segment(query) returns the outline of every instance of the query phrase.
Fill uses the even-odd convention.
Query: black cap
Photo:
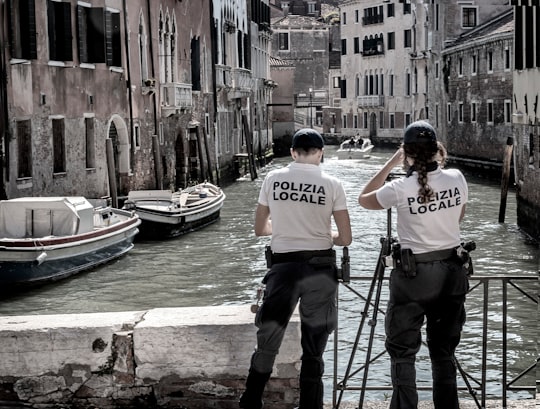
[[[321,135],[316,131],[310,128],[305,128],[297,131],[294,135],[292,139],[292,149],[301,148],[306,149],[313,148],[317,148],[322,149],[324,145],[324,141]]]
[[[437,141],[435,129],[427,122],[422,120],[420,120],[410,124],[406,129],[404,135],[403,144],[436,142]]]

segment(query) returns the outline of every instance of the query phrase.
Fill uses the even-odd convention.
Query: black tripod
[[[391,209],[387,209],[387,227],[386,236],[380,239],[381,247],[374,274],[372,278],[368,293],[365,297],[354,289],[349,284],[349,280],[343,280],[342,283],[344,285],[357,296],[365,301],[364,307],[361,313],[361,318],[348,363],[342,382],[335,382],[334,389],[333,404],[333,408],[338,409],[339,407],[345,390],[360,390],[359,404],[358,409],[362,409],[367,388],[367,384],[370,364],[386,353],[385,349],[372,358],[373,344],[378,313],[386,314],[383,310],[379,308],[380,302],[381,292],[384,280],[385,267],[392,266],[392,245],[398,241],[392,235],[392,216]],[[370,326],[369,337],[364,364],[356,370],[352,369],[357,349],[366,323]],[[476,392],[470,382],[471,377],[463,369],[455,357],[454,360],[455,365],[466,385],[466,389],[473,398],[478,408],[482,407],[477,397]],[[363,371],[362,376],[361,387],[351,387],[347,385],[348,380],[360,372]],[[337,352],[338,332],[336,328],[334,340],[335,345],[334,350],[334,367],[335,379],[337,379]],[[384,389],[382,388],[372,388],[375,389]],[[391,386],[386,389],[392,389]]]
[[[350,378],[363,370],[362,381],[360,391],[359,409],[362,409],[364,401],[369,369],[369,365],[385,353],[385,350],[373,358],[371,358],[376,324],[379,310],[384,313],[379,307],[381,291],[384,279],[384,274],[388,261],[391,257],[392,245],[396,240],[392,237],[391,230],[391,209],[387,209],[387,232],[386,236],[380,239],[381,247],[376,267],[367,296],[364,297],[345,283],[344,284],[359,297],[365,300],[364,308],[361,313],[361,318],[353,346],[352,351],[343,380],[335,385],[335,390],[340,390],[338,397],[334,391],[334,408],[339,408],[344,391],[347,389],[347,383]],[[366,323],[370,326],[370,331],[368,345],[364,365],[356,370],[352,370],[354,359],[363,330]],[[337,350],[335,347],[334,361],[334,365],[337,366]],[[337,344],[337,330],[334,337]],[[370,317],[370,307],[373,307]]]

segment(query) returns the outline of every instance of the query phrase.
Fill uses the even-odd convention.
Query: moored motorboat
[[[169,190],[139,190],[129,192],[123,208],[136,211],[142,222],[138,238],[147,239],[165,239],[179,236],[204,227],[218,220],[225,199],[225,195],[221,188],[209,182],[204,182],[177,192],[173,192]]]
[[[361,159],[370,157],[372,151],[374,146],[369,139],[360,139],[356,140],[352,138],[341,143],[339,148],[336,152],[339,159]]]
[[[3,289],[14,286],[37,284],[61,279],[95,267],[119,257],[132,249],[134,236],[138,233],[140,221],[137,215],[131,212],[106,206],[94,206],[85,197],[27,197],[0,201],[0,287]]]

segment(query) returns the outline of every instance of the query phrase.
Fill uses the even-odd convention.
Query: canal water
[[[289,157],[275,160],[264,169],[259,169],[259,178],[253,181],[248,176],[224,188],[227,197],[218,222],[201,230],[176,239],[159,242],[138,242],[130,253],[115,262],[72,278],[0,300],[0,315],[50,314],[140,310],[163,307],[182,307],[249,304],[254,301],[257,288],[266,271],[263,250],[269,238],[256,238],[253,233],[253,216],[259,189],[266,172],[289,162]],[[357,334],[364,302],[356,293],[366,296],[373,277],[380,248],[380,238],[387,234],[387,211],[368,211],[359,207],[356,199],[362,187],[394,151],[375,149],[370,158],[357,161],[336,159],[334,146],[327,146],[323,169],[343,180],[349,199],[349,207],[353,228],[353,242],[349,248],[351,260],[351,275],[363,279],[351,282],[350,288],[340,286],[337,369],[338,379],[342,377],[352,352],[352,345]],[[515,194],[510,190],[507,203],[505,223],[499,223],[500,184],[466,174],[469,185],[470,197],[466,217],[462,224],[463,240],[476,240],[477,249],[474,253],[475,276],[526,275],[537,278],[539,263],[539,249],[517,228]],[[510,300],[508,326],[510,343],[508,355],[509,375],[516,376],[536,360],[536,305],[518,291],[509,291]],[[457,356],[465,370],[481,380],[479,369],[481,357],[480,336],[482,332],[482,290],[475,289],[467,299],[468,319]],[[501,287],[496,280],[489,290],[488,335],[490,341],[487,364],[488,393],[500,398],[501,362]],[[369,385],[389,385],[388,357],[384,355],[369,366]],[[334,361],[334,339],[331,339],[326,356],[326,400],[331,399]],[[430,384],[429,360],[425,346],[418,356],[419,386]],[[381,310],[375,329],[372,358],[384,350],[383,315]],[[361,364],[369,340],[362,333],[353,368]],[[533,280],[520,284],[531,294],[538,295],[537,284]],[[367,398],[384,400],[390,392],[368,392]],[[508,393],[511,399],[531,398],[527,392],[518,391]],[[358,400],[359,392],[345,391],[343,400]],[[387,295],[385,283],[380,298],[383,311]],[[529,376],[517,383],[534,385],[534,376]],[[430,399],[427,391],[421,393],[421,398]],[[348,384],[358,383],[353,376]]]

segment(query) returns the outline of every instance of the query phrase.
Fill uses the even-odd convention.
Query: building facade
[[[540,243],[540,110],[539,106],[540,90],[540,43],[539,39],[540,5],[533,6],[531,2],[516,0],[512,0],[515,24],[514,37],[514,67],[513,76],[514,92],[512,96],[513,109],[514,145],[514,162],[517,197],[517,208],[518,226]]]
[[[91,0],[84,2],[72,0],[0,0],[0,30],[1,58],[0,107],[3,113],[0,127],[3,153],[2,172],[3,197],[62,195],[81,195],[91,198],[106,196],[121,197],[135,189],[179,189],[201,180],[227,182],[238,176],[237,156],[249,150],[252,155],[266,155],[272,144],[265,107],[271,96],[272,87],[269,78],[270,29],[268,0],[203,0],[199,1]]]
[[[508,138],[512,138],[512,63],[513,41],[513,15],[510,9],[471,29],[448,44],[440,53],[442,63],[436,62],[433,70],[435,82],[440,82],[442,93],[436,96],[433,102],[434,108],[431,117],[443,140],[452,160],[470,168],[475,168],[482,172],[490,172],[500,176],[504,153]]]
[[[427,6],[422,1],[402,2],[391,1],[382,3],[375,1],[346,0],[340,4],[341,36],[341,96],[342,134],[347,136],[356,135],[370,138],[376,143],[397,143],[402,136],[402,129],[415,120],[427,117],[426,101],[427,89]]]

